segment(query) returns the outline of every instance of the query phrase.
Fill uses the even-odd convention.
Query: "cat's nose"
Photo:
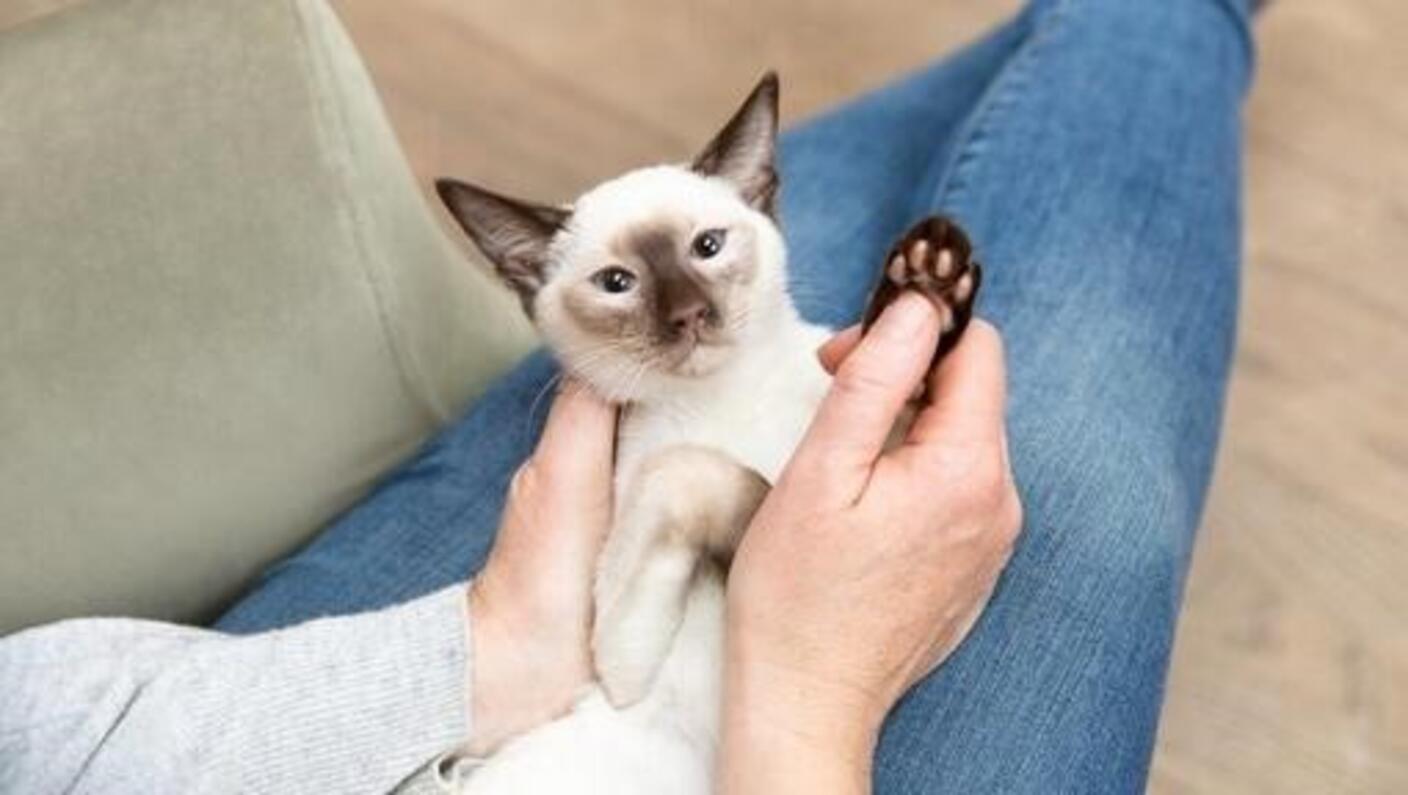
[[[710,321],[715,309],[705,300],[699,298],[671,308],[668,319],[671,330],[678,334],[699,330]]]

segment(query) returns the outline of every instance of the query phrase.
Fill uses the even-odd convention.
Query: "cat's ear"
[[[518,293],[526,308],[530,308],[533,297],[544,284],[551,240],[565,225],[570,215],[569,210],[519,201],[457,180],[441,178],[435,182],[438,193],[451,213],[480,249],[492,262],[501,278]]]
[[[749,204],[771,216],[779,182],[775,165],[779,110],[779,82],[776,72],[769,71],[763,77],[736,113],[693,162],[692,169],[703,175],[723,178],[734,185]]]

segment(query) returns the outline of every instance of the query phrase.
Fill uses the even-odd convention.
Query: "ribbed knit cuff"
[[[372,786],[386,792],[427,760],[465,742],[470,732],[469,622],[465,587],[461,584],[383,611],[314,621],[276,633],[262,652],[279,658],[274,666],[283,672],[250,695],[254,712],[279,712],[279,720],[263,716],[264,725],[278,727],[245,753],[267,753],[269,791],[286,791],[298,769],[333,772],[319,782],[328,791],[363,791]],[[339,790],[338,783],[354,784],[351,790]],[[302,751],[290,756],[290,744]],[[313,784],[303,779],[294,788]]]

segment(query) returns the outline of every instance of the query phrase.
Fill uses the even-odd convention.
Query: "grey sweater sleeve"
[[[464,586],[455,586],[399,606],[372,613],[317,620],[279,631],[246,637],[127,619],[82,619],[29,630],[0,640],[0,792],[170,792],[385,793],[436,754],[466,741],[469,733],[469,630]]]

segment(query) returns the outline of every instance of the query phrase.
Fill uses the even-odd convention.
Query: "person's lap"
[[[1010,367],[1009,423],[1014,466],[1028,515],[1023,539],[986,615],[956,655],[905,699],[888,723],[875,764],[877,791],[1110,791],[1143,786],[1181,586],[1213,456],[1235,317],[1238,247],[1238,107],[1249,65],[1233,0],[1051,0],[958,56],[788,132],[782,145],[783,213],[798,304],[811,320],[841,325],[856,318],[884,250],[907,224],[930,211],[957,217],[974,237],[988,277],[978,311],[1003,330]],[[538,353],[497,383],[465,416],[297,556],[271,569],[259,586],[216,626],[246,632],[394,604],[462,579],[481,565],[491,544],[508,479],[536,441],[555,369]]]
[[[1009,426],[1014,467],[1028,517],[1019,548],[997,594],[974,634],[938,675],[910,695],[889,722],[877,763],[877,791],[1036,792],[1141,790],[1147,773],[1184,572],[1209,479],[1235,325],[1239,252],[1239,107],[1249,68],[1245,31],[1217,0],[1147,2],[1052,2],[994,84],[929,197],[932,205],[958,216],[979,243],[989,276],[981,312],[1003,330],[1010,372]]]

